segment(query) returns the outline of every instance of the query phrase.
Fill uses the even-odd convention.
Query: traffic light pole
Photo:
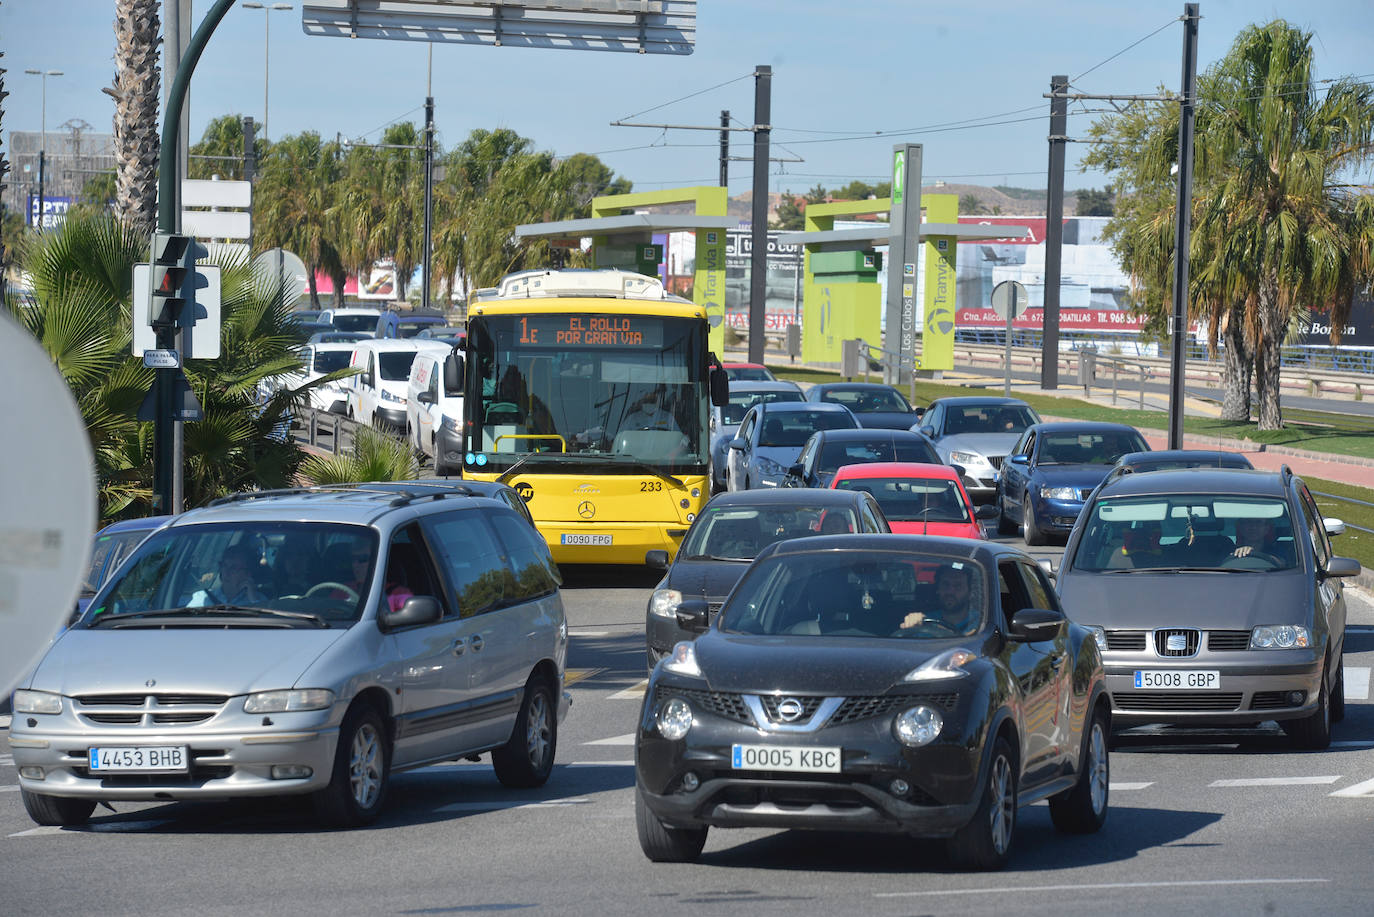
[[[175,233],[179,231],[180,215],[177,205],[179,182],[177,155],[181,117],[192,73],[211,35],[233,5],[234,0],[216,0],[184,50],[166,101],[159,154],[158,232]],[[154,371],[154,399],[156,407],[154,423],[154,505],[158,513],[175,514],[181,511],[178,498],[183,470],[175,459],[174,428],[176,413],[175,397],[180,368],[159,368]],[[162,323],[155,327],[157,348],[161,350],[178,349],[179,330],[175,324]]]

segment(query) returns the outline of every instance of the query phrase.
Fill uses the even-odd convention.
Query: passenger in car
[[[1162,526],[1158,521],[1144,521],[1135,523],[1125,531],[1123,543],[1120,549],[1113,552],[1106,566],[1110,569],[1129,568],[1146,568],[1160,566],[1164,551],[1161,546]]]
[[[238,543],[227,546],[221,555],[219,571],[214,586],[194,592],[187,607],[201,607],[220,604],[233,605],[253,605],[263,602],[266,598],[257,585],[254,575],[260,565],[257,552],[246,544]]]

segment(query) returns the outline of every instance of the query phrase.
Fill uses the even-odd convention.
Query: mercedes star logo
[[[801,702],[794,698],[785,698],[778,703],[777,708],[778,718],[786,722],[793,722],[802,716],[804,712],[804,708]]]
[[[577,508],[578,515],[584,519],[590,519],[594,517],[596,512],[594,504],[589,501],[582,501]]]

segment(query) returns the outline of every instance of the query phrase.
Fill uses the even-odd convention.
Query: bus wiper
[[[612,461],[617,464],[624,464],[639,468],[647,473],[652,474],[670,483],[680,490],[686,486],[680,479],[648,463],[630,456],[616,456],[612,457]]]

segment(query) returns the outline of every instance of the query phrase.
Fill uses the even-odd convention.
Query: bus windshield
[[[706,469],[708,404],[706,325],[698,319],[655,316],[559,312],[474,317],[469,324],[469,361],[467,397],[469,467],[476,471],[504,471],[519,461],[524,469],[535,473],[574,464],[586,472],[642,474],[647,466],[666,473],[701,473]]]

